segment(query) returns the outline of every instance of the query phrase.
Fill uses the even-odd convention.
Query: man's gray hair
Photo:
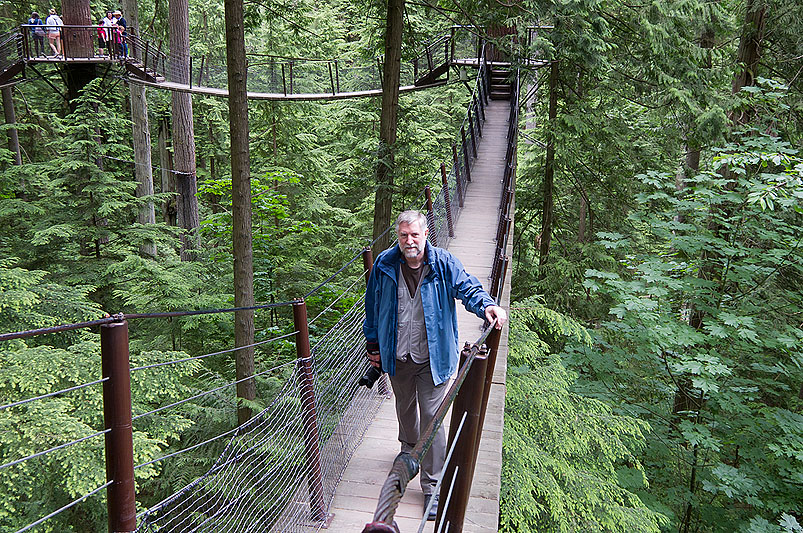
[[[418,211],[414,210],[408,210],[400,213],[397,218],[395,224],[395,229],[397,233],[401,224],[404,223],[409,224],[418,223],[422,233],[426,231],[428,227],[426,216]]]

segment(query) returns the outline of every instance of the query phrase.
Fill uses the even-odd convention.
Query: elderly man
[[[404,211],[398,217],[396,223],[398,244],[382,252],[376,259],[368,284],[365,303],[366,315],[363,327],[368,357],[374,367],[381,368],[389,374],[395,398],[402,452],[410,452],[419,438],[419,432],[429,425],[447,390],[448,381],[458,366],[458,337],[455,298],[459,298],[469,311],[501,328],[507,318],[506,312],[494,302],[476,277],[468,274],[459,260],[447,251],[427,244],[428,231],[425,216],[417,211]],[[444,465],[446,450],[446,435],[442,427],[433,441],[431,448],[421,462],[421,487],[425,497],[425,509],[435,498],[427,519],[436,519],[438,500],[433,490]]]

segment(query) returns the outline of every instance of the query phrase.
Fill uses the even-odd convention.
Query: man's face
[[[418,223],[411,224],[403,222],[399,225],[397,233],[400,248],[406,258],[415,258],[423,255],[426,238],[428,234],[428,229],[421,230]]]

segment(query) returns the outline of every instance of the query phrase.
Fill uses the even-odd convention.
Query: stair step
[[[511,95],[509,90],[503,91],[494,91],[492,90],[490,94],[490,98],[493,100],[509,100]]]

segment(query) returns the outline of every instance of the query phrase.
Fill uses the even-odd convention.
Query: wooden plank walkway
[[[474,274],[489,289],[503,174],[509,106],[508,101],[492,101],[487,109],[482,141],[478,149],[478,156],[471,170],[472,181],[468,187],[463,210],[456,221],[455,234],[448,247],[464,264],[468,272]],[[393,399],[384,402],[346,470],[338,487],[330,511],[334,515],[327,531],[358,533],[372,520],[380,490],[399,448],[397,437],[398,430]],[[507,326],[502,333],[483,435],[464,527],[465,532],[486,532],[497,531],[498,518],[507,349]],[[402,533],[419,531],[423,507],[423,497],[417,476],[409,485],[396,514],[396,521]],[[480,335],[482,321],[458,303],[458,323],[461,347],[464,341],[474,342]],[[509,281],[506,282],[501,304],[507,309],[509,303]],[[427,522],[423,532],[432,533],[434,522]]]

